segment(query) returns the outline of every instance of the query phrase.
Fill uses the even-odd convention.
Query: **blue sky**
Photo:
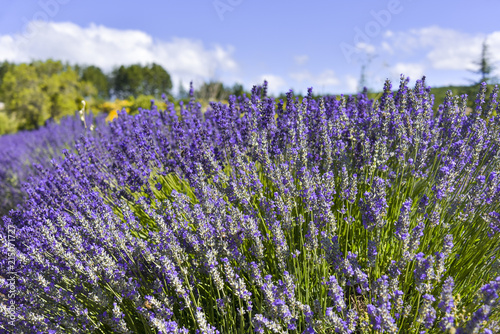
[[[248,89],[267,78],[272,93],[284,92],[290,89],[303,93],[311,86],[319,93],[353,93],[358,89],[361,67],[365,64],[368,88],[380,90],[386,78],[397,81],[401,73],[408,75],[412,81],[425,74],[429,85],[467,84],[469,79],[478,79],[478,76],[468,71],[475,68],[473,62],[479,58],[483,41],[489,44],[492,60],[500,67],[500,2],[495,0],[461,1],[392,0],[376,1],[211,0],[141,1],[67,0],[12,1],[0,0],[0,59],[18,62],[51,58],[77,63],[96,65],[109,72],[115,65],[156,62],[164,66],[173,78],[176,91],[181,80],[185,86],[192,79],[198,86],[202,81],[219,80],[231,86],[235,82],[241,83]]]

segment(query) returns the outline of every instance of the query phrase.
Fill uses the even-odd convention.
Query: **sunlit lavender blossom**
[[[416,290],[423,294],[431,292],[432,287],[432,281],[435,279],[434,264],[435,261],[433,256],[425,257],[424,253],[418,253],[415,258],[416,263],[415,266],[414,274],[416,286]]]
[[[421,297],[423,298],[423,302],[421,307],[419,311],[419,321],[424,323],[425,328],[430,329],[433,325],[436,318],[436,311],[432,305],[432,303],[436,300],[433,295],[427,294],[425,294]]]
[[[328,293],[329,297],[333,300],[337,312],[342,312],[346,306],[344,299],[344,294],[342,289],[339,285],[335,277],[336,276],[330,276],[328,281],[325,283],[328,289]]]
[[[448,277],[445,281],[442,289],[440,301],[438,305],[440,309],[445,313],[442,319],[439,324],[441,329],[444,331],[454,326],[454,310],[455,304],[453,294],[454,281],[452,277]]]

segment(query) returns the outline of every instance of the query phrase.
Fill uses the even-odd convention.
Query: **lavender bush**
[[[97,128],[77,142],[74,151],[65,151],[65,158],[34,176],[26,189],[28,197],[22,209],[5,218],[1,230],[1,292],[8,296],[12,277],[15,281],[14,307],[2,302],[0,327],[22,333],[453,333],[498,333],[500,278],[498,258],[500,254],[500,124],[495,89],[486,105],[484,84],[481,88],[472,114],[465,114],[467,96],[448,96],[436,115],[432,111],[433,99],[423,78],[411,90],[403,77],[396,93],[387,81],[380,101],[368,100],[366,94],[312,99],[312,90],[301,102],[290,94],[276,105],[266,94],[267,85],[253,89],[251,98],[231,96],[227,105],[213,102],[205,113],[193,99],[177,113],[170,102],[166,110],[142,110],[136,117],[122,113],[107,127]]]

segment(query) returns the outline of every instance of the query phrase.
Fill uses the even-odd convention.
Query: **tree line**
[[[130,96],[148,95],[157,96],[163,93],[170,94],[172,87],[172,83],[169,73],[158,64],[120,66],[107,75],[99,67],[91,66],[70,65],[60,61],[48,60],[17,64],[4,61],[0,66],[0,99],[4,104],[4,110],[0,111],[0,134],[22,130],[37,128],[42,125],[49,119],[58,119],[66,115],[71,114],[80,109],[82,100],[90,100],[95,104],[113,97],[124,99]]]
[[[155,63],[144,65],[139,64],[125,65],[114,68],[109,74],[96,66],[73,65],[50,59],[45,61],[36,61],[18,64],[5,61],[0,64],[0,101],[4,103],[4,109],[0,111],[0,134],[9,133],[21,130],[35,129],[41,126],[49,119],[57,120],[66,115],[73,114],[82,107],[81,101],[86,99],[87,105],[99,111],[100,106],[106,101],[113,99],[139,101],[148,101],[152,98],[158,99],[164,94],[173,99],[171,75],[162,66]],[[204,100],[227,100],[230,95],[240,95],[246,93],[242,85],[238,84],[228,87],[217,81],[210,81],[202,84],[195,92],[196,98]],[[188,99],[189,93],[180,81],[178,91],[174,98],[181,99]]]

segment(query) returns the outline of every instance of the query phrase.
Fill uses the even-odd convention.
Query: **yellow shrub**
[[[121,111],[124,107],[126,111],[125,112],[130,113],[130,109],[133,103],[131,101],[125,100],[121,100],[117,99],[113,102],[109,101],[104,102],[98,106],[98,109],[102,111],[103,112],[108,113],[108,115],[106,119],[106,122],[112,121],[113,119],[117,117],[117,111]]]

